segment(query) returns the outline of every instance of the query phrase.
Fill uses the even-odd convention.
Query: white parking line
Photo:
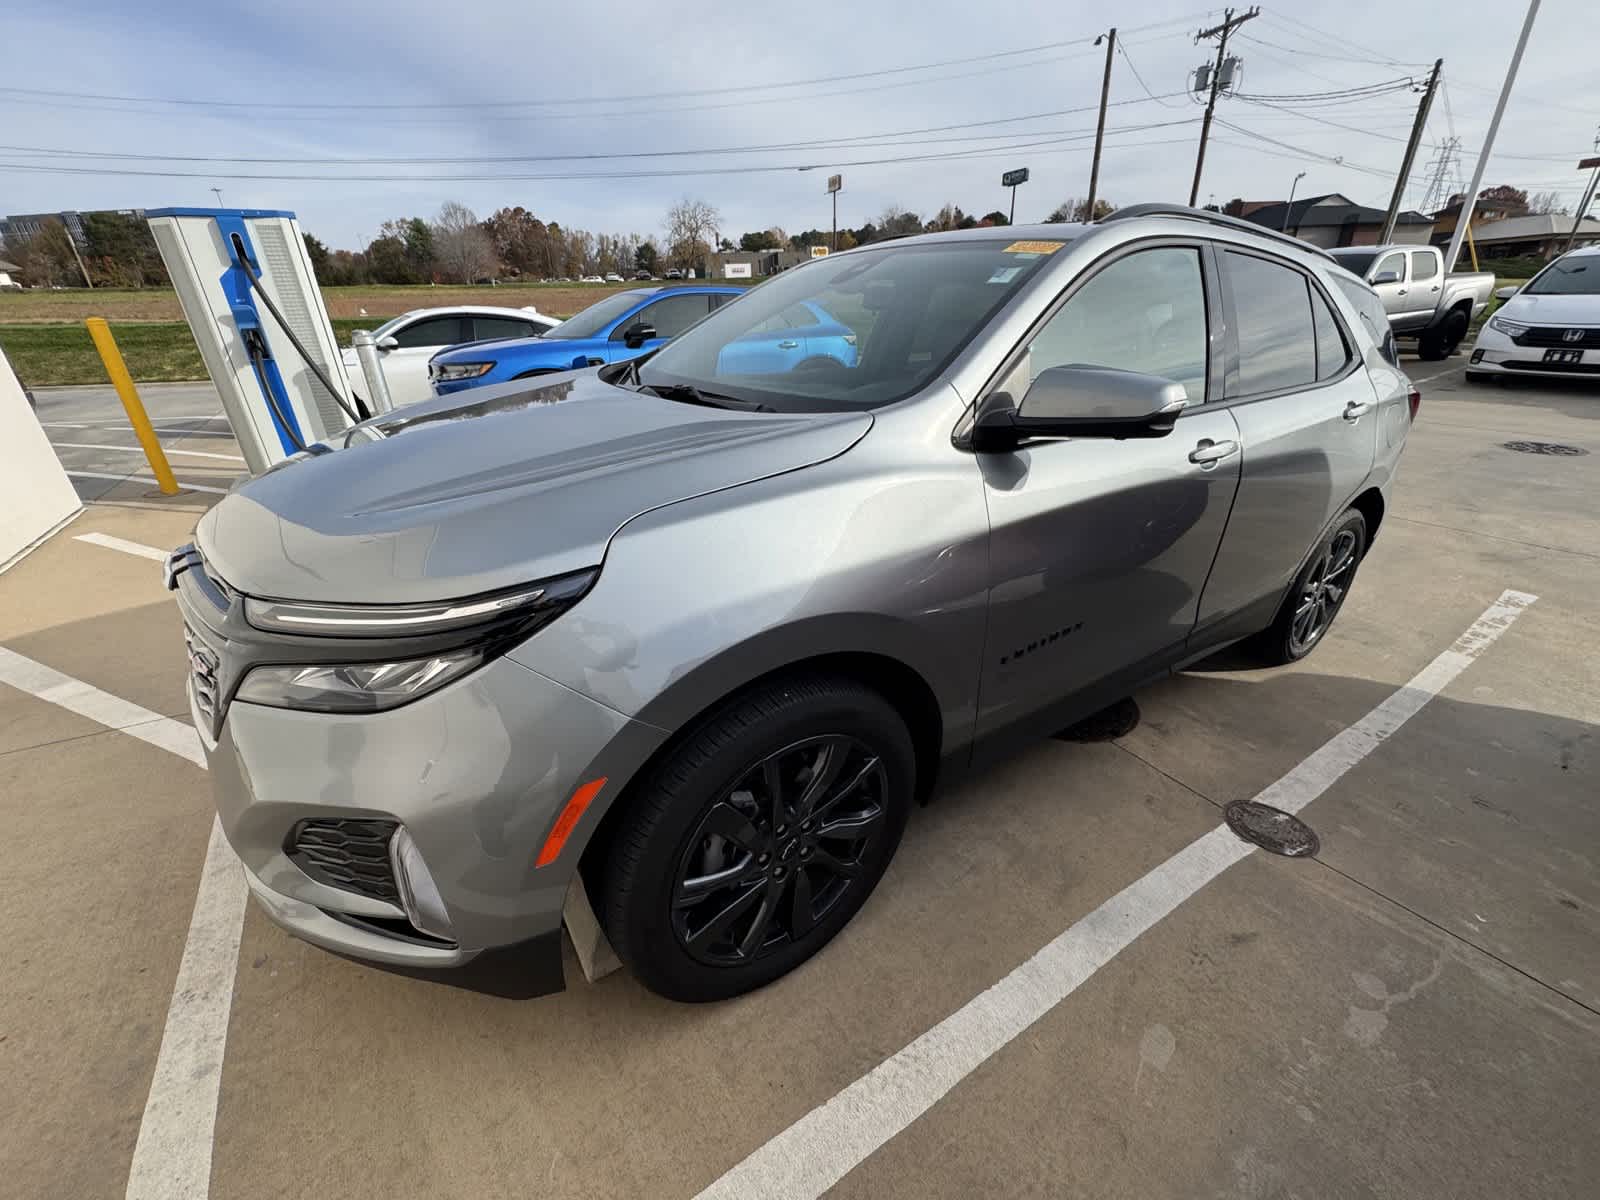
[[[781,1196],[789,1200],[814,1200],[924,1113],[968,1075],[1059,1004],[1115,956],[1227,868],[1248,856],[1254,848],[1219,825],[1077,922],[1005,977],[764,1145],[701,1192],[696,1200],[737,1200],[752,1196]],[[1442,654],[1358,722],[1344,730],[1255,798],[1294,813],[1316,798],[1387,739],[1485,651],[1537,597],[1508,589]]]
[[[240,456],[186,450],[174,447],[163,447],[164,453],[170,456],[185,456],[226,461],[242,464],[246,461]],[[59,442],[53,442],[54,446],[60,448],[78,448],[90,450],[104,450],[144,454],[143,448],[138,446],[128,446],[113,444],[94,444]]]
[[[135,474],[125,475],[97,472],[69,470],[65,472],[70,478],[100,479],[121,482],[129,481],[143,483],[158,487],[160,482],[153,477]],[[180,487],[190,491],[226,495],[230,489],[203,485],[179,480]]]
[[[126,1200],[203,1200],[208,1195],[217,1103],[247,890],[236,860],[214,817],[195,902],[128,1176]],[[195,729],[0,647],[0,682],[170,752],[204,769],[206,765]]]
[[[168,553],[154,547],[98,532],[75,535],[73,539],[156,561],[163,561],[168,557]]]
[[[1427,383],[1455,372],[1460,371],[1465,369],[1465,364],[1458,364],[1447,369],[1426,377],[1413,378],[1412,382],[1418,384]]]

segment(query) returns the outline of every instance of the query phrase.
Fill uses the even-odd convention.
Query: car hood
[[[510,587],[601,563],[611,536],[632,517],[658,507],[827,460],[849,449],[872,427],[871,415],[850,413],[791,415],[734,412],[687,404],[607,385],[588,372],[489,387],[413,405],[346,431],[337,447],[318,445],[239,486],[204,516],[197,527],[197,545],[219,577],[240,591],[262,597],[348,603],[401,603],[454,598]]]
[[[1600,295],[1540,294],[1529,295],[1524,293],[1513,297],[1496,313],[1510,320],[1533,324],[1547,325],[1600,326]]]

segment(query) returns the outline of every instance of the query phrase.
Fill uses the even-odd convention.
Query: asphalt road
[[[1425,395],[1389,516],[1338,623],[1310,660],[1270,672],[1228,655],[1140,694],[1141,725],[1114,743],[1043,742],[917,813],[881,890],[832,947],[786,980],[734,1003],[692,1008],[657,1000],[622,973],[587,986],[571,962],[566,994],[518,1004],[399,978],[314,950],[247,911],[217,989],[196,973],[191,920],[212,817],[205,773],[168,745],[158,715],[186,717],[177,616],[148,559],[77,539],[91,532],[163,549],[182,541],[208,494],[153,501],[139,482],[111,483],[100,504],[0,579],[0,635],[14,683],[0,686],[0,875],[7,883],[0,924],[9,959],[0,993],[0,1194],[34,1197],[123,1197],[143,1129],[141,1195],[181,1195],[185,1175],[214,1197],[589,1197],[818,1194],[840,1197],[1585,1197],[1600,1171],[1600,539],[1600,388],[1467,386],[1457,367],[1413,364]],[[1183,876],[1198,844],[1218,848],[1219,806],[1275,786],[1300,796],[1322,848],[1314,860],[1252,854],[1203,877]],[[218,999],[225,1036],[175,1060],[162,1035]],[[1536,597],[1484,635],[1483,615],[1507,592]],[[1118,897],[1160,897],[1145,924],[1128,927]],[[18,675],[16,655],[99,691]],[[176,1091],[157,1076],[157,1059],[192,1062]],[[1506,442],[1568,444],[1583,455],[1519,453]],[[1011,1037],[993,1036],[1027,1002],[1038,1007]],[[72,422],[46,393],[41,418]],[[155,1130],[186,1131],[151,1150]]]

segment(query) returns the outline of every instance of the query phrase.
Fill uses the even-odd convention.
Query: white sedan
[[[539,336],[561,324],[560,319],[544,315],[532,307],[520,308],[464,305],[413,310],[393,318],[373,330],[392,403],[396,407],[430,398],[432,393],[428,378],[428,360],[441,349],[469,342]],[[345,370],[357,392],[364,396],[367,389],[360,363],[353,348],[342,351]]]
[[[1495,294],[1506,302],[1489,318],[1477,337],[1465,376],[1471,381],[1512,375],[1594,379],[1600,376],[1600,245],[1571,251],[1550,263],[1521,289],[1505,288]]]

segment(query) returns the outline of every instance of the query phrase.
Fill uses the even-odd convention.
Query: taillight
[[[1408,394],[1409,414],[1411,422],[1414,422],[1422,400],[1422,395],[1418,389],[1412,388]]]

